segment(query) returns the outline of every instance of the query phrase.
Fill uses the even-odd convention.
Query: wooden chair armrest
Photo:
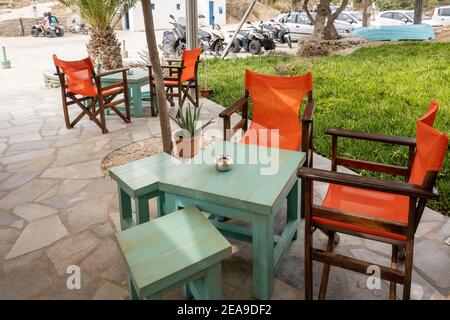
[[[166,59],[165,61],[169,63],[169,64],[174,63],[180,63],[183,61],[180,59]]]
[[[104,72],[100,73],[96,75],[96,78],[98,78],[106,76],[117,73],[124,72],[130,69],[128,68],[119,68],[121,69],[117,69]]]
[[[391,136],[378,134],[362,132],[350,130],[331,128],[325,129],[325,133],[332,136],[363,140],[393,144],[415,147],[416,145],[416,138]]]
[[[301,167],[298,171],[298,177],[303,179],[348,186],[377,191],[390,193],[425,199],[431,199],[439,197],[435,190],[429,191],[420,186],[399,181],[390,181],[378,179],[377,178],[365,177],[349,174],[305,167]]]
[[[227,108],[220,113],[219,116],[219,117],[224,118],[230,118],[232,114],[236,112],[240,109],[244,107],[247,102],[248,104],[248,97],[243,96],[232,105]]]
[[[313,100],[308,100],[307,104],[303,112],[301,119],[302,123],[308,122],[312,122],[313,120],[314,109],[315,105],[315,101]]]

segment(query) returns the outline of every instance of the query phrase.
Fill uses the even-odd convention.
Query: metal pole
[[[256,0],[253,0],[252,2],[244,14],[238,26],[237,27],[233,36],[229,41],[221,56],[221,57],[223,60],[228,53],[228,52],[233,42],[241,28],[250,13],[256,2]],[[187,1],[189,0],[185,0]]]
[[[185,0],[186,22],[186,46],[188,50],[194,50],[198,45],[198,38],[197,34],[198,24],[198,17],[197,0]]]

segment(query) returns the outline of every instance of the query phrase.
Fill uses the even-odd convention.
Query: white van
[[[445,26],[450,25],[450,6],[444,6],[442,7],[438,7],[433,10],[432,20],[433,20],[440,23]]]

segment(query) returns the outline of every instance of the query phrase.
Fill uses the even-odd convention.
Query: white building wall
[[[169,15],[172,14],[177,19],[185,19],[185,0],[151,0],[154,7],[153,13],[155,29],[171,29],[172,25],[168,22],[170,21]],[[139,1],[134,8],[130,9],[129,14],[129,31],[144,31],[145,28],[143,19],[142,6]],[[215,22],[223,26],[226,24],[226,0],[214,0],[214,13]],[[210,7],[209,0],[198,0],[198,14],[206,17],[199,19],[199,26],[209,25],[209,19],[210,15],[209,10]],[[124,19],[122,24],[125,25],[125,17]]]

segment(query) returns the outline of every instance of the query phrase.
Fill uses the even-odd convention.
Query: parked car
[[[398,25],[407,24],[412,24],[414,20],[414,11],[410,10],[392,10],[388,11],[381,12],[375,17],[374,22],[375,25],[382,26]],[[442,26],[442,23],[437,22],[429,17],[427,16],[422,16],[422,24],[428,24],[434,27]]]
[[[296,41],[312,34],[314,30],[314,26],[308,17],[305,12],[291,12],[281,16],[278,20],[281,23],[285,23],[285,25],[288,29],[291,35],[292,40]],[[339,33],[343,35],[348,34],[352,31],[355,27],[348,23],[345,23],[335,20],[334,25]],[[311,14],[314,18],[316,14],[312,12]]]
[[[362,13],[361,12],[353,11],[342,11],[344,12],[340,13],[336,19],[336,21],[338,21],[342,23],[346,23],[351,25],[356,28],[361,27],[362,27],[363,17]]]
[[[446,26],[449,25],[450,25],[450,6],[445,6],[441,7],[438,7],[433,10],[432,18],[433,19],[431,20]]]

